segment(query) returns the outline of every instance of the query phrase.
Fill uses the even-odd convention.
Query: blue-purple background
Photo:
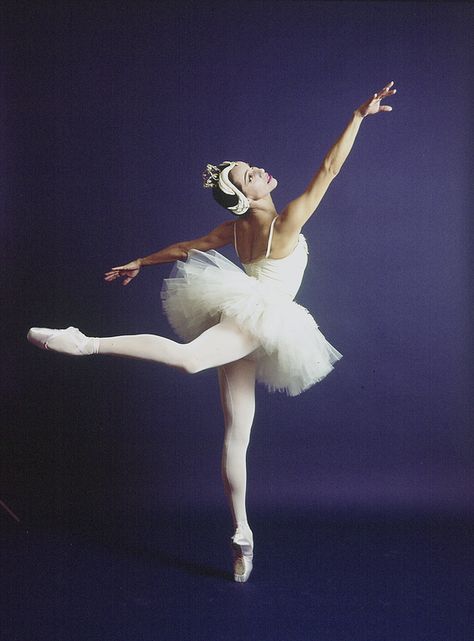
[[[160,310],[160,287],[171,266],[147,268],[129,288],[103,283],[102,273],[110,267],[152,252],[172,242],[198,236],[227,218],[201,186],[200,173],[207,162],[244,158],[267,169],[280,180],[274,199],[279,209],[302,190],[358,105],[392,79],[399,91],[391,101],[394,111],[365,120],[351,155],[305,231],[310,244],[310,264],[298,300],[313,312],[327,338],[345,355],[333,373],[321,384],[293,400],[258,389],[258,406],[249,458],[249,508],[252,516],[263,506],[278,510],[288,505],[340,508],[472,511],[472,435],[469,425],[472,382],[469,311],[472,156],[472,40],[474,13],[469,3],[357,2],[261,2],[216,3],[73,3],[3,4],[1,144],[3,340],[2,496],[24,518],[159,509],[164,506],[223,506],[219,466],[222,428],[215,371],[188,377],[153,364],[112,358],[76,360],[35,350],[24,339],[30,325],[65,327],[71,324],[92,335],[150,332],[173,336]]]

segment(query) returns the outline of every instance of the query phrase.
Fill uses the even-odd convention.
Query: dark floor
[[[254,572],[247,584],[234,584],[230,573],[229,524],[225,513],[188,514],[182,511],[157,515],[136,514],[104,519],[32,525],[17,524],[4,513],[0,514],[2,528],[1,597],[1,641],[186,641],[432,641],[473,641],[474,629],[470,615],[473,592],[472,522],[445,517],[422,517],[317,513],[268,513],[253,522],[256,543]]]

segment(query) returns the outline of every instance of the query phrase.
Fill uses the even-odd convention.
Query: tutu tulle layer
[[[297,395],[315,383],[320,382],[333,368],[333,364],[343,356],[324,337],[310,313],[273,285],[249,276],[243,270],[214,250],[206,252],[191,249],[186,262],[177,261],[169,278],[164,280],[161,294],[164,310],[171,325],[179,337],[186,341],[192,340],[225,317],[230,318],[244,330],[258,338],[260,346],[251,356],[257,361],[257,380],[265,384],[270,391],[284,391],[292,396]]]

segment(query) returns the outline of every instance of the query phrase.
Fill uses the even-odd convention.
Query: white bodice
[[[270,284],[280,292],[293,299],[298,291],[301,284],[304,272],[308,259],[308,247],[304,236],[300,234],[296,245],[292,252],[287,256],[283,258],[270,258],[271,248],[275,222],[278,217],[276,216],[273,220],[270,226],[267,246],[266,255],[258,260],[247,263],[241,263],[247,275],[253,277],[266,284]],[[234,223],[234,244],[237,255],[239,255],[237,244],[236,227]]]
[[[297,244],[292,253],[283,258],[275,258],[263,257],[259,260],[248,263],[242,263],[244,269],[247,275],[257,278],[260,281],[274,285],[280,291],[288,295],[293,299],[298,291],[300,287],[308,259],[308,247],[304,236],[300,234]]]

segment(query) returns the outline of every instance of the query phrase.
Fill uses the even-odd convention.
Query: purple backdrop
[[[72,324],[93,335],[152,332],[173,336],[161,313],[159,291],[169,266],[147,268],[129,288],[104,284],[101,274],[108,268],[180,240],[201,235],[227,217],[200,186],[200,174],[206,162],[243,158],[268,169],[280,182],[274,197],[278,208],[300,193],[349,119],[353,109],[391,79],[399,90],[391,101],[394,111],[365,120],[351,155],[305,231],[310,244],[310,265],[298,300],[313,312],[326,336],[345,356],[327,380],[294,400],[259,389],[257,415],[249,457],[249,506],[299,504],[341,507],[471,510],[472,503],[472,438],[468,423],[472,372],[468,307],[472,112],[472,40],[474,12],[470,3],[358,2],[263,2],[255,3],[45,3],[20,5],[3,3],[2,140],[3,338],[3,494],[20,512],[45,513],[91,505],[127,510],[133,505],[153,510],[164,504],[224,504],[219,468],[222,429],[215,371],[190,377],[147,363],[116,359],[75,360],[36,351],[24,340],[29,325],[63,327]]]

